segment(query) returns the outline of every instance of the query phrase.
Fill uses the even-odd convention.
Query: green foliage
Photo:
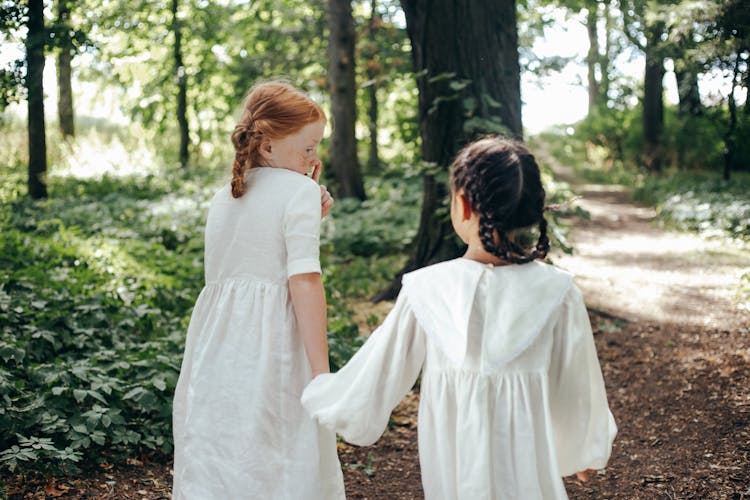
[[[177,378],[188,315],[202,283],[202,209],[211,190],[202,187],[199,176],[184,180],[183,173],[165,171],[160,175],[118,178],[106,176],[96,179],[52,178],[50,200],[36,203],[17,196],[24,189],[17,185],[2,190],[2,231],[0,269],[0,357],[4,360],[0,373],[0,426],[5,430],[0,441],[0,468],[12,470],[20,466],[45,470],[69,470],[79,462],[87,464],[113,460],[138,450],[165,455],[171,452],[171,399]],[[2,177],[20,182],[17,167],[2,166]]]
[[[32,202],[25,197],[24,133],[4,129],[0,173],[6,181],[0,187],[0,412],[0,470],[68,471],[143,453],[167,459],[171,453],[171,403],[181,361],[189,315],[203,283],[203,226],[208,200],[224,177],[223,169],[207,166],[187,170],[160,166],[165,162],[135,134],[119,136],[123,131],[97,124],[98,134],[83,129],[70,146],[52,140],[49,200]],[[355,303],[365,302],[388,282],[404,263],[404,250],[416,230],[421,189],[420,170],[401,167],[385,171],[382,178],[367,180],[370,201],[356,207],[341,202],[323,225],[322,262],[328,303],[330,358],[333,369],[341,367],[362,343],[361,328],[353,321]],[[372,328],[376,322],[371,318],[363,328]]]
[[[382,256],[402,252],[415,236],[418,227],[419,209],[422,193],[422,181],[416,170],[412,169],[409,177],[404,178],[404,167],[383,172],[381,177],[367,178],[367,200],[363,202],[355,199],[346,199],[338,201],[330,221],[324,224],[322,230],[322,244],[328,244],[338,254],[357,256]]]
[[[700,116],[687,115],[680,115],[675,107],[667,107],[665,114],[664,148],[669,159],[668,164],[681,169],[710,169],[718,172],[723,168],[725,148],[724,138],[728,127],[728,113],[720,107],[705,108]],[[750,166],[750,156],[746,156],[745,159]]]
[[[680,172],[676,171],[660,177],[645,177],[642,183],[634,192],[634,197],[639,201],[656,206],[661,217],[676,228],[698,232],[711,236],[727,237],[750,241],[750,200],[747,194],[750,190],[750,174],[736,174],[731,182],[725,182],[712,173],[690,172]]]

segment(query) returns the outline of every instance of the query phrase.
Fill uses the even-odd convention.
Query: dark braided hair
[[[544,217],[545,201],[545,191],[542,185],[539,168],[534,157],[522,143],[497,135],[481,138],[465,146],[458,154],[451,167],[451,186],[454,193],[462,190],[472,209],[479,216],[479,236],[485,250],[506,262],[521,264],[545,257],[549,249],[549,240],[547,234],[547,222]],[[539,237],[533,249],[524,249],[514,238],[515,230],[539,226]]]

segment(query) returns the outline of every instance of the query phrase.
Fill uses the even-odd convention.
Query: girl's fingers
[[[590,479],[590,475],[595,472],[593,469],[585,469],[587,470],[577,472],[576,475],[578,479],[582,482],[586,482]]]
[[[321,209],[322,217],[326,217],[326,216],[330,211],[334,203],[334,200],[330,193],[327,190],[325,185],[321,185]]]
[[[315,164],[311,178],[317,182],[319,182],[322,167],[322,163],[319,159]]]

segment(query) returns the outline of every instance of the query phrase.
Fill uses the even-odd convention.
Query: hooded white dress
[[[392,311],[351,360],[337,373],[317,376],[304,390],[302,404],[319,423],[341,434],[346,441],[363,446],[374,443],[384,431],[391,412],[422,372],[418,424],[420,460],[425,497],[429,500],[534,499],[568,498],[561,477],[589,468],[602,469],[608,460],[617,428],[608,406],[605,388],[587,313],[581,295],[570,274],[539,262],[494,268],[462,258],[430,266],[404,276],[402,290]]]
[[[187,334],[185,351],[173,404],[174,462],[173,498],[202,500],[221,499],[317,500],[344,499],[344,486],[333,432],[318,426],[304,411],[300,403],[301,392],[312,376],[299,333],[288,289],[288,278],[296,274],[319,271],[320,190],[316,182],[293,171],[274,168],[260,168],[249,171],[247,193],[235,200],[227,185],[211,200],[205,232],[205,285],[194,308]]]

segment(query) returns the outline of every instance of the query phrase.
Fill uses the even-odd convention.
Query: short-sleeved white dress
[[[422,372],[418,424],[420,465],[425,496],[428,500],[537,499],[567,499],[562,477],[588,468],[601,469],[607,464],[617,429],[609,408],[586,308],[571,275],[540,262],[494,268],[462,258],[430,266],[404,276],[402,290],[392,311],[351,360],[337,373],[317,376],[303,392],[303,404],[314,418],[356,445],[370,445],[381,436],[392,410]]]
[[[278,168],[256,168],[249,171],[247,193],[235,200],[228,186],[220,190],[211,201],[205,232],[205,284],[193,310],[173,406],[174,460],[173,498],[202,500],[221,499],[317,500],[344,499],[344,487],[333,433],[317,425],[304,411],[299,401],[302,391],[312,375],[297,326],[288,288],[288,278],[298,273],[319,272],[320,190],[316,182],[298,173]]]

